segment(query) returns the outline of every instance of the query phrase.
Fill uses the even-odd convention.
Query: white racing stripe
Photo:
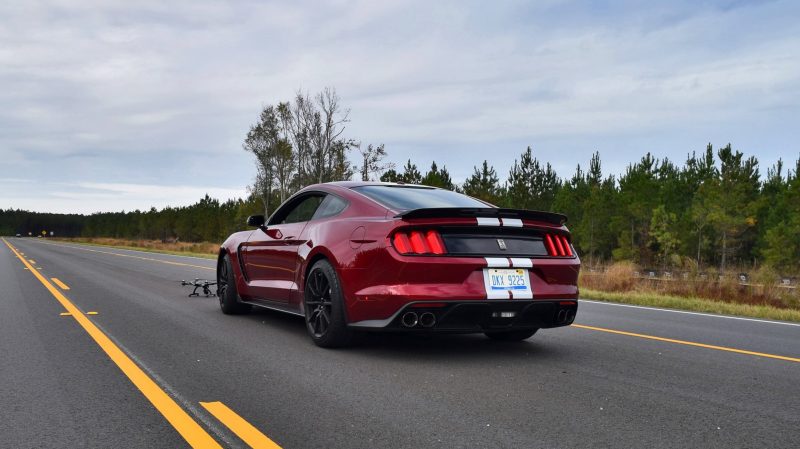
[[[494,226],[498,227],[501,226],[500,220],[497,218],[481,217],[477,217],[477,224],[480,226]]]
[[[533,267],[533,263],[531,259],[527,258],[511,258],[511,263],[514,268],[531,268]]]
[[[487,264],[487,267],[492,268],[507,268],[511,266],[509,262],[508,258],[494,258],[484,257]]]
[[[655,311],[694,315],[716,318],[738,320],[772,324],[800,327],[800,323],[792,323],[780,321],[767,320],[751,318],[739,317],[724,315],[720,315],[708,313],[684,311],[644,306],[640,306],[625,304],[613,303],[601,301],[597,301],[584,299],[578,301],[609,306],[633,308]]]
[[[502,225],[506,227],[523,227],[523,223],[521,219],[503,218],[502,219]]]

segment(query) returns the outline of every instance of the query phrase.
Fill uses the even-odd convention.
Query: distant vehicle
[[[218,296],[223,314],[247,313],[253,305],[304,316],[310,338],[321,347],[346,346],[357,331],[381,331],[463,333],[481,332],[496,340],[517,341],[529,338],[539,329],[571,325],[577,311],[579,260],[572,247],[563,214],[500,208],[463,194],[427,186],[386,183],[338,182],[310,186],[293,195],[269,217],[249,216],[248,224],[258,229],[233,234],[221,245],[217,267]]]
[[[22,234],[18,233],[17,232],[16,237],[21,237],[21,235]]]

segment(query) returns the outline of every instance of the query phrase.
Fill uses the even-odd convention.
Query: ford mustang
[[[253,230],[234,233],[221,245],[217,267],[218,297],[223,314],[246,314],[254,305],[303,316],[312,341],[321,347],[338,347],[348,345],[356,333],[368,331],[482,333],[495,340],[516,341],[527,339],[540,329],[571,325],[577,312],[579,259],[573,248],[564,215],[537,211],[500,208],[457,192],[418,185],[360,182],[337,182],[308,186],[289,198],[268,218],[253,215],[247,219]]]

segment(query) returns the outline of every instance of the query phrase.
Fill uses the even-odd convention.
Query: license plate
[[[527,269],[517,268],[504,269],[488,268],[484,270],[484,277],[485,287],[488,299],[532,299],[532,292],[530,284],[530,277]]]

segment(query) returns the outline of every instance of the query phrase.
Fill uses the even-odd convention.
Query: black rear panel
[[[447,227],[439,229],[449,256],[489,256],[512,257],[547,257],[548,253],[541,233],[537,231],[526,229],[497,228],[493,229],[483,228],[464,228]]]

